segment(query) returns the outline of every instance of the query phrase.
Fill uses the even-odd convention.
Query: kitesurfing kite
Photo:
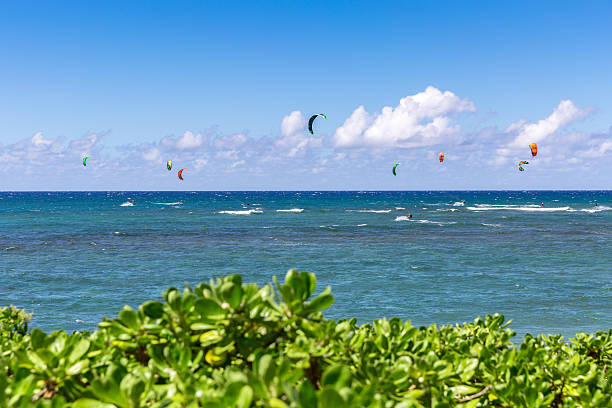
[[[444,153],[442,152],[441,151],[438,155],[440,163],[441,162],[443,162],[444,158]]]
[[[172,168],[172,161],[170,160],[168,161],[167,162],[167,169],[169,172]]]
[[[185,180],[182,177],[182,171],[185,170],[186,170],[186,168],[182,168],[182,169],[178,171],[178,178],[181,180]]]
[[[537,154],[537,144],[534,142],[529,145],[530,149],[531,149],[532,157],[535,157]]]
[[[529,162],[525,161],[520,161],[518,165],[518,170],[520,171],[524,171],[524,167],[523,169],[522,165],[529,164]]]
[[[83,159],[83,166],[86,166],[86,161],[89,157],[90,156],[85,156]]]
[[[308,123],[308,128],[310,133],[314,135],[313,131],[312,126],[315,119],[320,116],[320,117],[324,117],[322,118],[327,119],[325,115],[323,114],[316,114],[312,116],[311,116]]]
[[[392,171],[394,176],[396,176],[396,167],[402,163],[396,163],[393,167]]]

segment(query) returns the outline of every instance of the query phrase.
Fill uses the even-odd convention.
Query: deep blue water
[[[514,320],[511,327],[519,333],[560,333],[568,337],[579,331],[594,332],[612,327],[612,192],[490,192],[64,192],[0,193],[0,305],[14,304],[34,312],[34,326],[49,330],[94,329],[103,316],[115,316],[125,303],[135,307],[148,299],[161,299],[161,291],[170,286],[182,287],[185,281],[193,285],[224,274],[241,273],[244,280],[267,284],[275,273],[280,279],[291,266],[316,273],[320,291],[330,284],[337,301],[325,315],[332,318],[357,317],[362,322],[396,315],[417,325],[446,324],[473,320],[478,315],[499,312]]]

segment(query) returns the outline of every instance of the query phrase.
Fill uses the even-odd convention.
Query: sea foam
[[[287,213],[300,213],[304,211],[304,209],[300,208],[293,208],[291,209],[280,209],[276,210],[276,212]]]
[[[352,212],[369,213],[389,213],[393,210],[388,209],[380,210],[360,209],[362,210],[345,210],[348,212]]]
[[[465,207],[469,210],[476,211],[504,210],[520,211],[535,212],[548,212],[569,211],[573,211],[569,206],[561,207],[543,207],[536,205],[497,205],[481,204],[477,204],[472,207]]]
[[[250,209],[252,210],[246,210],[230,211],[232,210],[221,211],[217,212],[220,214],[239,215],[243,215],[258,214],[263,213],[263,211],[255,209]]]

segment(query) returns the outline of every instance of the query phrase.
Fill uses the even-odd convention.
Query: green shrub
[[[31,322],[32,314],[28,314],[23,310],[18,309],[12,305],[5,308],[0,308],[0,338],[5,339],[14,339],[26,335],[28,330],[28,324]]]
[[[519,348],[514,347],[510,340],[514,333],[501,315],[490,315],[462,325],[417,327],[396,318],[379,320],[359,326],[355,319],[334,321],[325,319],[321,312],[333,304],[330,287],[315,297],[316,279],[313,274],[289,270],[282,285],[274,278],[275,287],[244,284],[238,274],[180,290],[173,287],[163,293],[164,302],[149,301],[134,310],[127,306],[113,319],[105,318],[94,333],[84,332],[69,334],[62,331],[48,334],[36,329],[27,335],[28,316],[13,308],[2,310],[0,332],[0,407],[136,408],[141,407],[525,407],[606,407],[612,405],[609,367],[612,363],[612,330],[591,335],[580,333],[568,343],[560,336],[526,336]]]

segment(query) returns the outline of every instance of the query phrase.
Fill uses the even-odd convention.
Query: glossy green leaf
[[[324,310],[330,307],[334,302],[334,297],[330,294],[324,293],[314,298],[311,302],[308,303],[306,307],[308,311],[313,312]]]
[[[148,317],[152,319],[158,319],[162,317],[164,310],[162,302],[152,301],[148,301],[141,306],[144,314]]]
[[[112,404],[102,402],[94,399],[88,398],[80,398],[73,403],[72,407],[75,408],[116,408],[116,406]]]
[[[73,348],[69,356],[68,361],[71,363],[73,363],[80,359],[89,350],[90,344],[91,344],[89,340],[85,339],[80,339],[77,343]]]
[[[236,402],[236,407],[239,408],[247,408],[251,406],[251,403],[253,399],[253,391],[251,387],[247,385],[246,385],[241,388],[241,389]]]
[[[215,300],[205,298],[201,298],[196,301],[194,306],[196,311],[204,318],[214,320],[218,320],[222,319],[226,316],[226,312]]]
[[[136,312],[128,306],[125,306],[123,310],[120,312],[119,317],[122,323],[127,327],[133,330],[138,330],[138,316]]]

